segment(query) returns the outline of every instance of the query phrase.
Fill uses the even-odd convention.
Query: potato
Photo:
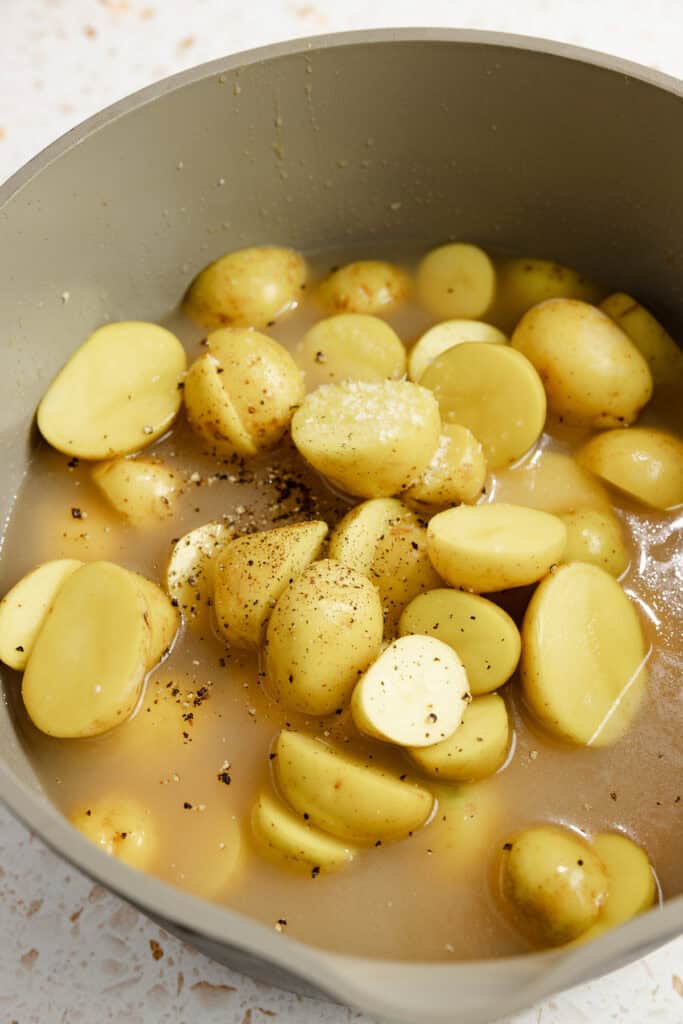
[[[136,527],[154,527],[161,520],[173,517],[174,503],[184,483],[179,474],[157,459],[145,458],[130,459],[119,458],[97,465],[92,472],[93,481],[116,511]]]
[[[549,299],[562,298],[581,300],[587,303],[597,303],[604,292],[597,286],[583,277],[576,271],[551,261],[539,259],[516,258],[500,261],[497,272],[497,291],[495,303],[489,314],[492,321],[507,331],[511,331],[526,312],[534,306]]]
[[[170,843],[164,846],[156,863],[154,873],[165,880],[204,899],[215,900],[225,895],[244,862],[244,847],[240,826],[234,814],[230,815],[228,806],[220,816],[212,813],[209,805],[203,814],[194,803],[185,813],[191,817],[186,828],[191,832],[192,842]]]
[[[434,316],[440,319],[461,318],[480,318],[486,311],[493,301],[496,285],[496,274],[493,264],[485,252],[477,246],[465,243],[450,243],[431,250],[420,262],[417,272],[417,289],[419,301]]]
[[[683,353],[674,340],[649,311],[630,296],[624,293],[616,293],[609,296],[599,306],[627,335],[648,362],[655,387],[668,383],[672,378],[683,372]]]
[[[545,387],[549,411],[566,423],[597,428],[605,428],[631,424],[652,396],[652,377],[647,362],[625,333],[602,311],[584,302],[560,298],[549,300],[529,310],[516,327],[511,342],[513,348],[526,356],[538,371]]]
[[[22,671],[25,667],[47,613],[63,583],[83,563],[74,559],[58,559],[38,566],[18,581],[6,594],[0,603],[0,660],[15,670]]]
[[[509,339],[497,328],[482,321],[467,319],[454,319],[441,322],[428,329],[415,344],[410,353],[408,363],[408,377],[417,383],[428,366],[441,354],[456,345],[466,342],[482,342],[506,344]]]
[[[435,636],[452,647],[460,658],[465,668],[471,693],[475,696],[489,693],[504,684],[515,671],[521,653],[521,638],[515,622],[502,608],[485,598],[462,591],[440,588],[417,597],[405,608],[399,623],[399,635],[419,634]]]
[[[331,872],[347,866],[353,859],[356,851],[353,847],[320,831],[304,821],[271,794],[265,792],[260,794],[253,808],[251,818],[252,833],[258,849],[268,858],[278,863],[315,873],[314,878],[320,872]]]
[[[334,385],[324,385],[306,397],[292,418],[292,437],[297,448],[310,464],[344,491],[362,497],[389,497],[403,490],[420,477],[436,451],[440,439],[441,425],[437,402],[428,390],[406,381],[362,382],[349,381]]]
[[[427,785],[437,801],[437,809],[426,828],[412,840],[413,844],[424,847],[429,859],[427,866],[430,874],[437,873],[448,883],[456,872],[478,870],[480,865],[489,862],[493,845],[497,839],[502,813],[500,794],[493,781],[459,784],[438,784],[431,781]]]
[[[333,383],[347,379],[379,381],[389,378],[396,379],[403,377],[406,370],[406,353],[402,342],[394,330],[385,322],[377,317],[354,313],[342,313],[321,320],[308,330],[297,350],[298,362],[303,366],[309,388],[326,383]]]
[[[432,566],[426,552],[426,530],[416,515],[398,499],[378,498],[361,503],[353,509],[337,524],[330,538],[329,557],[340,561],[368,577],[378,588],[384,611],[385,635],[393,636],[398,618],[406,604],[418,594],[439,585],[441,581]]]
[[[655,874],[645,851],[627,836],[619,832],[605,832],[596,836],[592,843],[593,850],[604,866],[608,881],[608,895],[597,922],[581,936],[579,942],[588,941],[646,911],[657,902],[658,894]]]
[[[262,246],[233,251],[212,263],[199,273],[190,287],[184,301],[184,311],[194,321],[210,330],[228,326],[263,328],[296,307],[301,299],[307,276],[307,267],[302,256],[290,249],[273,246]]]
[[[153,863],[158,850],[158,838],[156,825],[148,808],[135,799],[115,794],[96,799],[92,802],[74,809],[69,817],[71,824],[104,852],[139,870],[148,870]]]
[[[165,569],[164,578],[166,591],[180,610],[185,621],[194,629],[208,632],[209,628],[209,609],[213,605],[214,575],[215,566],[225,546],[232,538],[232,529],[222,522],[214,521],[203,525],[189,532],[175,542]]]
[[[167,431],[179,412],[182,397],[181,386],[187,363],[183,346],[171,332],[155,324],[140,322],[123,322],[105,325],[94,332],[75,352],[51,384],[38,407],[37,420],[42,435],[53,447],[68,455],[90,460],[106,459],[144,449]]]
[[[437,449],[429,464],[420,477],[401,496],[419,509],[432,510],[459,503],[474,503],[482,493],[487,473],[487,464],[482,445],[468,428],[455,424],[444,423]]]
[[[385,314],[392,311],[407,298],[411,288],[410,280],[407,274],[395,265],[383,261],[361,260],[346,265],[332,271],[320,284],[318,290],[318,298],[328,313],[352,313],[370,315]]]
[[[141,692],[150,652],[150,633],[144,617],[147,605],[135,574],[110,563],[93,562],[78,569],[62,584],[37,637],[23,677],[22,696],[29,716],[38,729],[52,736],[67,738],[98,735],[123,722],[136,706]]]
[[[282,593],[319,555],[328,530],[327,524],[320,521],[312,521],[250,534],[233,540],[224,546],[214,570],[214,602],[217,625],[220,633],[232,646],[250,649],[257,649],[262,641],[268,617]]]
[[[516,461],[537,441],[543,429],[546,413],[546,397],[540,377],[528,359],[507,345],[465,342],[444,352],[428,366],[421,379],[422,386],[434,392],[444,423],[457,423],[468,428],[482,444],[490,469],[500,469]]]
[[[588,562],[598,566],[618,578],[625,572],[630,560],[619,521],[612,512],[587,508],[581,508],[560,517],[567,528],[567,542],[563,557],[564,562]]]
[[[582,836],[567,828],[551,824],[527,828],[504,846],[501,870],[501,892],[512,910],[515,923],[536,946],[558,946],[577,938],[595,924],[608,898],[608,878],[602,862]]]
[[[571,456],[548,448],[533,452],[533,456],[519,465],[496,472],[493,488],[489,488],[489,500],[526,506],[555,514],[563,513],[586,507],[610,511],[611,503],[603,485]]]
[[[434,801],[428,790],[381,769],[354,759],[303,733],[281,731],[274,746],[275,758],[273,762],[276,782],[288,803],[315,826],[339,838],[367,844],[404,838],[422,826],[430,815]]]
[[[383,622],[381,603],[376,589],[366,577],[338,562],[329,559],[313,563],[285,587],[268,621],[265,657],[265,671],[278,699],[286,708],[315,716],[331,714],[348,703],[357,680],[380,653]]]
[[[195,432],[217,452],[253,456],[276,445],[282,438],[288,428],[293,411],[303,398],[304,388],[301,373],[287,350],[276,341],[256,331],[237,328],[225,328],[208,335],[206,351],[191,365],[185,382],[184,397],[188,419]]]
[[[431,636],[410,635],[394,641],[365,672],[354,689],[351,706],[354,723],[361,732],[379,740],[413,748],[428,747],[449,737],[461,726],[470,698],[467,678],[462,662],[450,646]]]
[[[611,575],[597,566],[576,562],[558,568],[536,589],[525,615],[522,632],[521,677],[525,698],[530,709],[552,733],[574,743],[597,747],[613,743],[623,735],[639,707],[645,691],[647,651],[635,607]]]
[[[441,780],[455,782],[465,782],[483,779],[495,773],[504,764],[508,754],[510,739],[510,725],[505,703],[499,695],[489,694],[474,699],[465,710],[462,723],[449,738],[430,746],[414,746],[409,749],[410,756],[415,765],[426,774]]]
[[[566,528],[560,519],[547,513],[518,506],[497,503],[474,506],[463,505],[440,513],[429,522],[427,533],[427,550],[435,569],[449,584],[478,592],[494,592],[535,582],[545,576],[552,566],[560,561],[566,544]]]
[[[683,442],[675,436],[662,431],[644,427],[614,430],[595,436],[580,450],[577,457],[582,465],[615,487],[649,506],[662,510],[674,508],[683,503]]]
[[[180,617],[178,611],[160,586],[141,575],[133,573],[146,606],[143,615],[148,633],[148,646],[147,669],[151,670],[162,660],[170,650],[173,644],[180,625]]]

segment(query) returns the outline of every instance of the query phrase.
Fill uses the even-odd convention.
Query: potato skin
[[[671,380],[683,372],[683,352],[665,329],[648,310],[626,293],[615,293],[603,300],[600,307],[627,335],[648,362],[653,378],[655,388],[668,384]]]
[[[497,266],[497,294],[492,308],[487,314],[491,321],[506,331],[512,331],[523,315],[534,306],[553,298],[569,298],[593,304],[598,302],[604,293],[597,285],[583,277],[575,270],[549,260],[532,258],[514,258],[500,261]]]
[[[618,427],[634,422],[651,397],[653,388],[652,376],[647,362],[625,333],[601,310],[578,300],[558,298],[546,301],[530,309],[518,324],[511,339],[512,347],[525,355],[536,368],[545,386],[550,412],[567,423],[598,428]]]
[[[609,431],[593,438],[578,452],[578,459],[582,466],[599,476],[604,480],[648,506],[664,511],[683,504],[683,442],[677,437],[662,431],[644,427]]]
[[[173,505],[184,482],[178,473],[167,466],[160,459],[144,458],[129,459],[121,457],[95,466],[92,472],[92,480],[119,514],[136,527],[154,527],[161,520],[172,517],[174,513]]]
[[[580,508],[560,516],[567,529],[567,543],[563,558],[565,562],[583,561],[594,564],[618,578],[625,572],[630,560],[620,523],[614,514],[608,511],[589,508]]]
[[[318,290],[318,298],[328,313],[353,313],[369,315],[381,315],[389,312],[406,299],[411,289],[410,279],[406,273],[398,267],[388,262],[369,260],[362,260],[353,262],[331,272],[320,284]]]
[[[288,585],[279,598],[268,623],[265,656],[265,671],[277,698],[286,708],[311,715],[329,715],[347,704],[357,680],[380,652],[383,627],[382,607],[377,590],[366,577],[337,561],[327,559],[313,563]]]
[[[148,870],[158,850],[158,837],[155,822],[148,808],[136,800],[122,795],[114,794],[73,809],[69,817],[71,824],[104,852],[139,870]]]

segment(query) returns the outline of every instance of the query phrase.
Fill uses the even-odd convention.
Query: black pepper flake
[[[506,851],[512,850],[513,846],[514,845],[510,842],[505,842],[507,843],[504,843],[502,848],[505,852]]]
[[[319,866],[314,866],[312,869],[311,873],[311,877],[314,879],[318,877],[320,873],[320,869],[321,870]]]
[[[218,781],[226,785],[230,785],[232,780],[230,774],[226,771],[222,771],[217,774]]]
[[[73,457],[68,461],[67,466],[70,468],[77,468],[79,465],[79,458],[77,457]]]
[[[583,866],[584,864],[584,863],[583,859],[578,859],[577,861],[577,865],[579,866]]]
[[[617,793],[614,791],[613,790],[610,794],[611,799],[614,801],[618,800],[617,799]]]
[[[15,650],[18,652],[24,652],[24,647],[20,645],[15,648]]]
[[[171,598],[171,603],[174,608],[178,608],[179,606],[179,602],[177,598]]]
[[[73,519],[80,520],[84,517],[81,509],[77,507],[71,507],[71,515]]]
[[[283,918],[280,918],[276,923],[284,927],[287,926],[287,920]]]
[[[379,847],[382,845],[382,841],[381,840],[377,840],[374,845],[376,846],[374,847]]]
[[[277,753],[273,752],[272,751],[269,755],[269,760],[273,760],[277,757]]]
[[[183,804],[183,808],[187,810],[190,809],[192,809],[192,805],[190,802],[186,801]]]
[[[304,820],[308,821],[310,817],[310,815],[306,812],[304,812],[303,816]]]

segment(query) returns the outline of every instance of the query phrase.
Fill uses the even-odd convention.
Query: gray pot
[[[345,239],[352,245],[375,238],[460,238],[560,260],[636,293],[657,308],[673,327],[683,323],[683,107],[681,83],[632,64],[565,46],[512,36],[448,30],[389,30],[332,36],[278,45],[217,61],[154,85],[89,120],[43,152],[0,190],[0,324],[2,329],[0,379],[0,517],[4,521],[30,459],[33,415],[40,395],[75,346],[105,319],[157,319],[174,306],[195,271],[230,248],[269,241],[306,249]],[[386,1020],[477,1024],[521,1009],[552,992],[624,965],[681,931],[683,900],[679,897],[584,948],[464,965],[394,963],[339,956],[309,948],[239,914],[200,901],[103,855],[69,826],[45,797],[4,702],[0,707],[0,796],[15,814],[65,858],[209,955],[241,971],[306,994],[326,994]]]

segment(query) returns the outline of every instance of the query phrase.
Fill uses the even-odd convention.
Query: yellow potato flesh
[[[521,638],[514,621],[502,608],[483,597],[456,590],[440,588],[416,597],[404,610],[399,623],[399,635],[416,634],[433,635],[454,648],[465,668],[471,692],[475,697],[496,690],[507,681],[516,669],[521,650]]]
[[[657,885],[654,872],[647,855],[643,849],[627,836],[618,832],[607,832],[596,835],[591,846],[605,867],[608,881],[608,895],[597,923],[580,937],[580,941],[587,941],[627,921],[652,907],[657,901]]]
[[[171,599],[175,601],[184,619],[193,629],[207,631],[209,627],[209,603],[213,597],[213,583],[215,566],[225,546],[231,538],[231,530],[223,522],[212,522],[203,525],[183,536],[175,543],[165,570],[165,587]]]
[[[255,533],[236,539],[225,545],[214,569],[214,603],[217,625],[221,634],[231,645],[252,650],[260,645],[268,618],[278,599],[285,589],[319,554],[328,530],[325,522],[313,521]]]
[[[382,770],[355,760],[306,734],[284,731],[279,734],[274,750],[274,768],[276,781],[284,798],[301,815],[307,814],[313,825],[339,838],[365,843],[394,840],[406,837],[426,822],[432,810],[433,798],[425,789]]]
[[[302,257],[291,249],[270,246],[237,250],[222,257],[207,267],[195,278],[185,298],[184,307],[185,313],[202,326],[212,330],[227,326],[263,328],[296,307],[301,298],[307,275],[306,264]]]
[[[419,382],[435,394],[444,423],[457,423],[468,428],[482,444],[491,469],[503,468],[520,458],[538,439],[543,429],[546,412],[546,397],[540,377],[527,358],[507,345],[467,342],[447,350],[430,364]]]
[[[494,592],[535,582],[545,576],[551,567],[560,561],[566,544],[566,528],[558,518],[547,513],[518,506],[497,503],[474,506],[463,506],[440,513],[430,520],[427,533],[428,554],[437,572],[450,584],[477,592]]]
[[[175,639],[180,623],[180,614],[169,598],[157,584],[138,574],[133,574],[137,582],[145,604],[144,620],[148,630],[148,648],[147,669],[151,670],[164,658],[171,648]]]
[[[388,497],[400,492],[416,480],[427,467],[438,446],[441,429],[441,422],[437,403],[430,392],[408,381],[360,382],[351,381],[336,385],[324,385],[306,397],[292,418],[292,436],[296,446],[307,461],[344,491],[362,497]]]
[[[182,394],[180,387],[186,367],[186,357],[182,345],[172,333],[158,325],[141,322],[123,322],[106,325],[94,332],[77,350],[49,387],[39,406],[37,415],[39,430],[52,446],[68,455],[91,460],[105,459],[139,450],[149,445],[169,429],[180,409]]]
[[[140,458],[136,459],[119,458],[99,465],[93,469],[92,479],[114,508],[135,527],[154,527],[161,520],[173,517],[173,503],[182,485],[182,481],[178,473],[157,460]]]
[[[567,529],[567,542],[562,561],[569,562],[582,561],[596,565],[618,578],[624,573],[629,563],[629,557],[620,523],[613,513],[589,508],[582,508],[565,514],[561,517]]]
[[[309,389],[325,383],[333,383],[347,379],[378,381],[389,378],[398,379],[406,373],[406,354],[404,346],[395,331],[385,322],[377,317],[352,313],[344,313],[324,319],[315,324],[306,334],[300,346],[298,356],[306,374],[306,379]]]
[[[510,727],[504,700],[495,694],[488,694],[474,699],[466,710],[461,724],[448,739],[431,746],[415,747],[409,750],[412,761],[426,774],[445,781],[464,782],[483,779],[497,771],[505,761],[509,749]]]
[[[311,826],[269,793],[262,793],[258,798],[253,809],[251,819],[252,834],[259,850],[270,859],[296,868],[314,872],[331,872],[345,867],[354,857],[354,848]]]
[[[683,504],[683,441],[673,435],[661,431],[643,427],[610,431],[595,436],[579,451],[578,458],[582,465],[609,483],[647,505],[660,510],[671,509]]]
[[[70,816],[71,824],[104,852],[139,870],[148,870],[153,863],[158,847],[157,829],[149,810],[136,800],[125,796],[112,795],[98,799],[74,810]]]
[[[453,318],[477,318],[483,315],[490,306],[495,294],[496,276],[494,266],[485,252],[476,246],[465,243],[453,243],[438,247],[427,254],[420,263],[417,272],[417,289],[419,300],[431,314],[442,319]]]
[[[535,591],[525,615],[522,632],[521,677],[526,701],[532,711],[551,732],[574,743],[590,746],[605,746],[618,740],[629,726],[639,707],[645,692],[647,652],[635,607],[612,576],[596,566],[578,562],[558,567]]]
[[[533,456],[517,466],[502,470],[495,474],[493,486],[489,491],[489,500],[525,506],[557,514],[588,507],[609,511],[611,507],[609,498],[603,485],[589,472],[576,462],[572,456],[546,448],[534,452]]]
[[[624,293],[616,293],[609,296],[601,303],[600,308],[625,332],[647,361],[651,371],[655,387],[659,387],[683,372],[683,353],[674,340],[650,312],[630,296]]]
[[[586,303],[569,299],[552,299],[530,309],[515,329],[511,342],[513,348],[526,356],[538,371],[546,391],[549,411],[564,422],[598,428],[615,427],[632,423],[652,395],[652,378],[647,362],[625,333],[602,311]]]
[[[171,844],[163,850],[155,865],[155,872],[171,883],[204,899],[215,900],[223,896],[230,887],[244,862],[244,846],[240,825],[227,806],[223,816],[217,820],[215,816],[202,813],[196,805],[185,811],[191,818],[187,826],[192,835],[192,842]]]
[[[142,688],[149,654],[149,633],[144,616],[147,608],[135,575],[110,563],[94,562],[79,568],[63,583],[37,637],[23,678],[22,695],[29,716],[38,729],[52,736],[67,738],[98,735],[125,721],[136,705]]]
[[[0,602],[0,660],[18,672],[24,669],[46,615],[63,583],[83,562],[72,559],[60,559],[42,564],[18,581]]]
[[[460,784],[436,783],[430,780],[427,785],[439,804],[427,827],[413,839],[413,843],[424,848],[429,857],[428,866],[430,871],[437,872],[446,882],[459,871],[477,870],[482,863],[488,863],[499,830],[502,809],[498,789],[486,781]]]
[[[410,279],[404,271],[392,264],[382,261],[362,260],[351,263],[332,272],[321,282],[318,291],[318,298],[328,313],[353,313],[369,315],[381,315],[389,312],[406,299],[410,291]]]
[[[487,473],[487,464],[482,445],[467,427],[446,423],[442,427],[442,432],[436,452],[420,478],[403,493],[402,497],[419,508],[434,509],[448,505],[476,502],[483,490]]]
[[[383,625],[382,608],[377,590],[367,578],[337,561],[325,560],[314,563],[284,589],[268,622],[264,669],[278,699],[286,708],[314,715],[328,715],[345,706],[358,679],[380,653]]]
[[[598,286],[581,276],[577,271],[548,260],[519,258],[502,261],[498,266],[497,281],[498,287],[494,305],[488,314],[492,321],[507,331],[512,331],[523,315],[534,306],[549,299],[562,297],[581,300],[587,303],[598,303],[603,293]]]
[[[428,366],[440,355],[455,345],[467,342],[484,342],[506,344],[509,339],[497,328],[482,321],[467,319],[455,319],[444,321],[433,326],[422,335],[410,352],[408,364],[408,374],[410,379],[417,383]]]

